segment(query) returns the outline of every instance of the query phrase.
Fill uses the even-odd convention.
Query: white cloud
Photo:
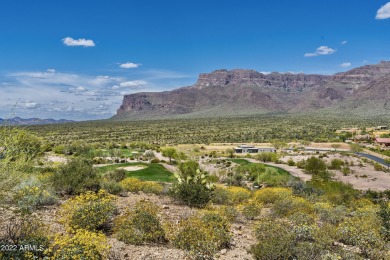
[[[131,62],[125,62],[127,63],[120,64],[120,66],[118,67],[126,69],[137,68],[141,65],[140,64],[136,64]]]
[[[67,46],[77,46],[90,47],[94,47],[95,45],[94,41],[92,40],[88,40],[83,38],[77,39],[77,40],[70,37],[65,37],[67,38],[62,39],[63,43]]]
[[[57,71],[54,69],[47,69],[47,72],[51,73],[55,73]]]
[[[340,66],[344,68],[350,67],[352,64],[349,62],[343,62],[345,63],[341,63]]]
[[[343,45],[344,45],[348,43],[348,42],[349,41],[345,40],[340,43]]]
[[[135,81],[130,81],[122,82],[118,85],[121,87],[136,88],[137,88],[141,87],[147,84],[147,82],[143,80],[133,80]]]
[[[386,19],[390,18],[390,2],[387,3],[379,9],[378,10],[376,15],[376,19]]]
[[[314,53],[307,53],[303,55],[306,57],[312,57],[322,55],[329,55],[335,52],[336,52],[336,50],[331,48],[327,46],[322,46],[318,47]]]

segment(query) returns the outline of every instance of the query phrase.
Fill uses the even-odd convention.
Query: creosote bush
[[[228,246],[231,236],[229,232],[230,224],[223,216],[215,212],[206,212],[208,211],[202,213],[181,221],[174,231],[172,243],[177,248],[189,251],[197,259],[213,259],[213,255],[220,250]]]
[[[98,193],[90,192],[85,193],[78,196],[70,199],[64,203],[61,207],[61,220],[72,230],[84,229],[90,231],[101,230],[107,228],[110,219],[116,211],[116,207],[114,203],[115,199],[115,196],[111,195],[104,190],[100,190]]]
[[[123,215],[116,218],[114,230],[116,235],[119,240],[129,244],[138,245],[154,243],[166,243],[165,233],[158,217],[159,208],[154,204],[150,202],[142,200],[138,202],[135,206],[133,210],[125,212]]]
[[[97,233],[82,229],[75,230],[75,234],[71,234],[59,235],[55,236],[53,243],[50,246],[45,252],[52,259],[81,259],[96,260],[107,259],[109,252],[110,248],[107,242],[107,239],[105,235],[101,233]]]
[[[252,192],[245,188],[241,187],[234,186],[226,187],[219,185],[214,190],[212,198],[212,201],[219,204],[230,205],[234,205],[239,204],[247,200],[251,197],[252,193]]]
[[[143,192],[148,193],[159,194],[163,193],[164,189],[162,185],[157,182],[151,181],[144,181],[134,178],[127,178],[120,182],[120,184],[125,191],[136,192],[142,191]]]

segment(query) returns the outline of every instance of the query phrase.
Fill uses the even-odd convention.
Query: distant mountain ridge
[[[49,118],[49,119],[29,118],[25,119],[18,117],[13,117],[15,118],[8,119],[4,119],[0,118],[0,126],[3,125],[32,125],[51,124],[56,124],[63,123],[76,122],[72,120],[61,119],[57,120]]]
[[[206,117],[235,116],[274,113],[318,113],[352,115],[367,117],[382,116],[390,117],[390,62],[383,61],[374,65],[367,65],[344,72],[331,75],[276,73],[264,74],[256,71],[239,69],[233,70],[217,70],[210,73],[200,74],[197,82],[192,86],[179,88],[171,91],[135,93],[124,96],[123,102],[113,119],[123,120],[144,119]]]

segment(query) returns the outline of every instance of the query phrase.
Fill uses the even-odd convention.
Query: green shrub
[[[340,159],[332,159],[330,164],[329,168],[335,170],[340,170],[343,165],[344,167],[344,161],[343,161]]]
[[[294,242],[295,236],[293,231],[291,225],[284,221],[277,219],[263,219],[256,227],[255,232],[258,242],[254,245],[252,245],[249,251],[254,257],[256,259],[262,260],[277,259],[289,259],[292,255],[292,251],[294,246]]]
[[[279,157],[276,153],[270,152],[261,152],[256,155],[256,159],[263,162],[277,162],[279,158]]]
[[[113,171],[109,171],[105,173],[104,177],[112,181],[119,182],[125,179],[126,177],[127,171],[123,169],[116,169]]]
[[[84,229],[92,231],[106,229],[108,226],[109,221],[116,211],[116,207],[114,203],[115,197],[109,194],[104,190],[100,190],[98,193],[90,192],[85,193],[78,196],[70,199],[63,204],[62,204],[60,213],[62,222],[64,223],[73,230]]]
[[[188,251],[196,257],[196,259],[213,259],[213,255],[220,250],[228,246],[231,236],[229,232],[229,224],[220,214],[209,212],[202,215],[193,216],[180,222],[173,236],[172,243],[175,247]]]
[[[287,162],[288,165],[291,166],[295,166],[295,163],[293,159],[291,157]]]
[[[150,202],[146,201],[141,201],[137,203],[132,211],[128,211],[123,215],[119,217],[115,220],[115,226],[114,230],[118,239],[128,244],[139,245],[150,243],[166,243],[165,233],[159,220],[157,215],[160,209],[154,204]]]
[[[123,188],[121,184],[115,181],[111,180],[106,180],[101,183],[102,189],[103,189],[107,191],[111,194],[117,195],[123,192],[124,189]]]
[[[207,173],[200,170],[197,162],[193,161],[190,161],[179,164],[179,173],[176,173],[175,176],[177,180],[173,185],[170,191],[171,195],[175,198],[184,203],[192,207],[203,207],[211,200],[214,187],[213,183],[210,182],[209,177]]]
[[[100,188],[100,182],[101,178],[97,170],[92,166],[92,162],[88,160],[82,158],[78,158],[70,161],[66,164],[60,166],[56,172],[52,176],[52,182],[54,189],[60,193],[72,195],[73,194],[79,194],[88,191],[98,191]]]
[[[384,168],[381,164],[377,163],[374,163],[374,170],[377,171],[383,171],[384,169]]]
[[[322,221],[335,225],[340,223],[345,218],[347,213],[347,209],[343,206],[337,206],[335,207],[328,203],[327,203],[322,202],[314,204],[315,213],[316,212]]]
[[[275,201],[273,206],[272,209],[273,214],[274,214],[279,217],[285,217],[295,213],[298,212],[309,214],[315,213],[311,203],[305,199],[300,197],[288,196],[285,197]]]

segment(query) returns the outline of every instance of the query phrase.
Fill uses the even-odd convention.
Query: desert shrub
[[[292,223],[297,226],[300,225],[312,225],[316,223],[316,215],[312,213],[309,213],[301,212],[298,211],[293,213],[288,216],[288,220]]]
[[[160,194],[163,193],[164,189],[164,187],[160,184],[156,182],[150,181],[144,181],[142,184],[142,191],[146,193]]]
[[[52,205],[57,203],[57,198],[47,190],[46,190],[41,187],[33,185],[27,185],[17,190],[15,195],[14,200],[17,204],[19,209],[24,212],[30,212],[43,206],[48,205]]]
[[[171,195],[178,200],[192,207],[203,207],[211,200],[214,187],[214,183],[210,182],[209,177],[207,173],[199,169],[199,164],[194,161],[190,161],[179,164],[179,173],[174,173],[177,180],[173,185],[170,191]]]
[[[303,160],[301,160],[297,162],[296,161],[296,166],[299,168],[304,169],[306,164],[306,162],[303,158]]]
[[[172,244],[179,249],[187,250],[197,258],[195,259],[213,259],[213,255],[220,250],[228,246],[231,237],[229,231],[229,224],[220,214],[209,212],[202,215],[197,215],[181,221],[180,222],[174,235],[172,240]]]
[[[319,174],[326,171],[326,165],[324,161],[323,160],[313,156],[309,158],[308,158],[305,163],[305,167],[304,168],[307,173],[312,174]]]
[[[344,161],[340,159],[332,159],[330,164],[329,168],[335,170],[340,170],[343,165],[344,167]]]
[[[164,187],[160,184],[156,182],[150,181],[144,181],[134,178],[127,178],[120,182],[120,184],[124,190],[132,192],[137,192],[142,191],[146,193],[150,193],[159,194],[163,193],[164,189]]]
[[[274,259],[289,259],[292,255],[292,251],[294,244],[294,234],[292,228],[290,224],[282,220],[278,219],[264,219],[256,226],[255,231],[256,237],[258,242],[254,245],[252,245],[249,251],[253,255],[255,259],[265,260]]]
[[[51,259],[87,259],[96,260],[107,259],[110,248],[108,244],[107,239],[105,235],[101,233],[97,233],[82,229],[78,229],[73,235],[66,234],[64,235],[56,235],[53,242],[50,246],[48,250],[46,250],[46,254],[50,256]]]
[[[276,201],[292,195],[292,193],[291,189],[285,188],[262,188],[264,189],[257,190],[254,194],[255,201],[256,200],[266,204],[274,203]]]
[[[291,166],[295,166],[295,163],[293,159],[291,157],[287,162],[288,165]]]
[[[61,207],[61,219],[63,223],[64,223],[73,230],[84,229],[92,231],[107,228],[109,220],[114,214],[116,210],[116,207],[114,203],[115,197],[109,194],[104,190],[100,190],[98,193],[90,192],[85,193],[78,196],[70,199],[64,203]]]
[[[263,209],[263,205],[262,203],[255,200],[249,200],[249,201],[239,206],[240,210],[240,211],[243,216],[247,219],[251,220],[260,215],[261,211],[262,207]]]
[[[157,158],[155,158],[151,160],[151,163],[160,163],[160,160]]]
[[[102,189],[103,189],[112,194],[116,195],[121,193],[122,191],[123,193],[123,188],[121,184],[115,181],[111,180],[106,180],[101,183]]]
[[[278,161],[279,157],[276,153],[270,152],[263,152],[259,153],[254,157],[258,160],[264,162],[274,162]]]
[[[142,181],[138,179],[134,178],[127,178],[120,182],[120,183],[124,190],[132,192],[138,192],[142,190]]]
[[[382,202],[380,206],[380,209],[377,214],[380,219],[382,223],[381,230],[381,232],[384,238],[388,241],[390,241],[390,202],[387,203],[383,202]]]
[[[384,169],[384,168],[381,164],[377,163],[374,163],[374,170],[377,171],[383,171]]]
[[[342,167],[341,170],[344,176],[346,176],[350,174],[351,173],[351,169],[348,167]]]
[[[109,172],[105,173],[104,177],[109,180],[116,181],[114,182],[119,182],[125,179],[126,177],[126,170],[122,169],[116,169],[112,171],[107,171]]]
[[[43,225],[41,221],[31,216],[24,216],[22,217],[15,217],[9,221],[7,225],[3,226],[0,238],[0,259],[36,259],[44,257],[44,249],[48,248],[49,239],[46,233],[47,227]],[[29,249],[25,250],[20,250],[26,246],[27,244]],[[37,250],[29,250],[34,246]],[[16,246],[17,250],[11,250],[15,247],[12,246]],[[11,246],[10,250],[6,249]]]
[[[301,197],[289,196],[287,196],[282,198],[275,201],[273,206],[272,209],[272,213],[277,216],[279,217],[283,217],[288,216],[296,212],[299,212],[309,214],[313,213],[314,211],[313,207],[311,203],[305,199]]]
[[[309,185],[319,190],[321,190],[324,194],[324,198],[329,202],[335,205],[349,205],[354,202],[360,193],[359,191],[354,189],[351,184],[344,183],[339,181],[329,181],[313,180],[309,182]]]
[[[358,215],[347,218],[339,225],[338,230],[339,237],[340,241],[346,244],[351,245],[358,246],[363,252],[364,256],[369,256],[372,249],[383,249],[384,245],[384,241],[382,239],[380,231],[380,220],[374,215]]]
[[[252,194],[248,189],[241,187],[232,186],[226,188],[222,186],[217,186],[219,187],[216,187],[213,193],[212,201],[216,203],[228,205],[232,205],[241,203],[245,201],[250,198]]]
[[[347,213],[348,213],[346,208],[344,207],[346,206],[335,206],[335,207],[328,203],[324,202],[314,203],[314,209],[322,221],[335,225],[340,223],[345,218]]]
[[[70,195],[75,194],[79,194],[88,191],[98,191],[100,187],[100,182],[101,178],[97,170],[93,167],[92,162],[86,159],[80,158],[70,160],[67,164],[61,165],[53,175],[51,180],[54,187],[56,191]]]
[[[128,211],[119,217],[115,220],[115,225],[114,230],[118,239],[126,243],[131,244],[138,245],[150,243],[166,243],[165,233],[159,220],[158,217],[159,208],[154,204],[150,202],[146,201],[139,201],[135,206],[132,211]]]

